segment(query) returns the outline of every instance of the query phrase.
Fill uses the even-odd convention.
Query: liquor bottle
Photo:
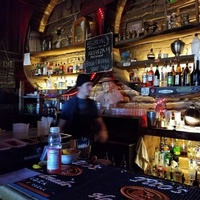
[[[169,149],[173,157],[174,149],[174,139],[172,138],[170,139],[171,141],[169,145]]]
[[[163,67],[164,69],[163,65],[161,68],[160,77],[160,81],[159,85],[160,87],[164,87],[164,71]]]
[[[193,159],[190,159],[188,172],[188,176],[189,180],[188,179],[189,183],[188,184],[192,186],[193,184],[193,182],[195,179],[196,172],[195,167],[193,161]]]
[[[147,87],[147,68],[145,63],[144,71],[142,75],[142,87]]]
[[[175,80],[176,72],[174,68],[174,64],[173,62],[171,69],[172,67],[171,73],[172,71],[172,84],[174,87],[175,83]]]
[[[193,182],[193,186],[198,187],[199,187],[198,174],[196,169],[195,176],[195,178]]]
[[[51,126],[50,131],[48,138],[48,144],[49,142],[47,149],[47,172],[50,174],[56,174],[61,172],[61,154],[62,149],[61,140],[60,131],[59,127],[52,127]]]
[[[159,164],[160,152],[158,147],[155,148],[154,157],[154,164],[157,166]]]
[[[113,167],[115,167],[116,166],[114,158],[114,156],[112,156],[111,161]]]
[[[193,79],[195,68],[195,63],[193,63],[193,69],[190,69],[191,73],[190,72],[191,85],[192,87],[194,83]]]
[[[165,154],[164,160],[165,164],[166,162],[168,166],[170,166],[173,159],[173,157],[169,149]]]
[[[108,153],[107,151],[104,159],[108,161],[109,159]]]
[[[187,148],[185,144],[185,140],[182,140],[182,144],[180,150],[181,151],[180,154],[181,157],[187,157]]]
[[[183,82],[184,72],[184,67],[182,67],[181,70],[181,86],[183,86]]]
[[[180,61],[178,61],[177,68],[176,67],[175,81],[175,86],[181,86],[181,70]]]
[[[170,168],[168,164],[167,163],[166,161],[163,167],[163,170],[164,178],[170,180]]]
[[[174,154],[173,159],[174,160],[177,162],[178,162],[178,159],[180,155],[180,147],[178,143],[178,139],[175,139],[175,144],[173,150]]]
[[[160,77],[160,75],[158,66],[157,64],[156,69],[154,76],[154,87],[159,87]]]
[[[174,83],[173,78],[173,74],[171,68],[171,62],[170,60],[169,72],[168,70],[167,81],[167,85],[168,87],[173,86],[173,81]]]
[[[121,168],[123,169],[127,169],[126,159],[124,153],[123,156],[121,163]]]
[[[153,87],[154,85],[154,77],[153,64],[150,64],[150,69],[147,74],[147,86],[149,87]]]
[[[199,82],[200,84],[200,79],[199,81],[200,77],[199,64],[199,60],[197,60],[196,63],[196,67],[193,74],[193,84],[192,85],[196,86],[200,85]]]
[[[186,66],[184,70],[183,79],[183,86],[190,86],[191,82],[190,75],[189,67],[188,66],[188,62],[186,62]]]

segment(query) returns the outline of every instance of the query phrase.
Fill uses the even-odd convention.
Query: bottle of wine
[[[181,70],[180,61],[178,61],[177,68],[176,67],[175,81],[175,86],[180,86],[181,84]]]
[[[174,68],[174,64],[173,62],[171,69],[172,67],[172,72],[171,70],[172,74],[172,86],[176,85],[175,84],[175,79],[176,73]]]
[[[193,84],[191,85],[198,86],[199,85],[200,79],[199,63],[199,60],[196,61],[196,66],[194,70],[193,77]]]
[[[157,64],[156,69],[154,76],[154,87],[159,87],[160,77],[160,75],[158,66]]]
[[[186,66],[184,70],[183,79],[183,86],[190,86],[191,82],[190,75],[190,71],[188,65],[188,60],[186,63]]]
[[[171,66],[171,62],[170,60],[169,72],[168,70],[167,81],[167,85],[168,87],[173,86],[173,74],[171,68],[172,70]]]

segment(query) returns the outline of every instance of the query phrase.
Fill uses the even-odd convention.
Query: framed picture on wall
[[[143,25],[143,21],[141,20],[137,20],[139,21],[131,21],[126,23],[126,32],[128,32],[137,31],[138,33],[138,34],[142,32]]]

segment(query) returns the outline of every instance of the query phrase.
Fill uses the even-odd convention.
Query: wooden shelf
[[[40,58],[52,56],[56,56],[64,54],[72,53],[82,51],[84,51],[85,47],[84,46],[84,42],[82,43],[75,44],[68,46],[56,49],[46,50],[48,51],[43,51],[39,52],[31,53],[31,57]]]
[[[195,132],[197,133],[182,131],[180,131],[172,130],[164,128],[140,128],[141,134],[148,135],[163,137],[173,138],[189,140],[199,141],[199,133]]]
[[[191,33],[192,34],[194,35],[194,31],[196,31],[198,34],[200,31],[199,29],[200,23],[192,23],[184,26],[183,26],[165,30],[159,31],[157,31],[153,33],[143,35],[132,39],[124,40],[117,42],[114,45],[115,48],[125,48],[137,45],[139,45],[147,43],[149,41],[153,42],[155,41],[159,42],[160,41],[164,41],[169,39],[169,36],[172,40],[173,38],[175,39],[183,37]]]
[[[162,64],[167,63],[167,65],[170,61],[170,59],[173,63],[173,61],[177,62],[179,59],[180,63],[186,63],[188,61],[193,62],[194,60],[194,55],[182,55],[184,56],[174,57],[162,58],[160,59],[148,60],[132,62],[131,61],[130,66],[123,66],[123,64],[121,63],[116,63],[115,66],[116,67],[123,70],[128,70],[135,69],[136,67],[140,68],[144,68],[144,67],[146,63],[148,67],[150,64],[159,65],[164,65]]]

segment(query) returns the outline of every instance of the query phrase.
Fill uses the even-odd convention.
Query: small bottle
[[[52,127],[51,126],[50,131],[48,138],[48,144],[49,142],[47,149],[47,172],[50,174],[56,174],[61,172],[61,155],[62,147],[61,143],[60,128],[58,127]]]

